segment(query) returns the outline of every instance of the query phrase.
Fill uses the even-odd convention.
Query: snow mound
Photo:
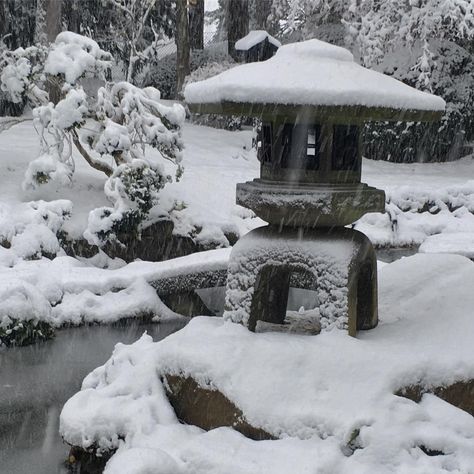
[[[418,252],[425,253],[451,253],[465,256],[474,260],[474,233],[462,232],[456,232],[454,233],[439,234],[428,237],[421,245]]]
[[[31,284],[17,279],[12,279],[11,281],[3,282],[0,286],[0,327],[5,328],[9,326],[13,321],[26,321],[30,320],[35,322],[42,321],[52,323],[51,309],[51,305],[38,288]]]
[[[452,253],[457,253],[468,256],[460,246],[471,242],[470,246],[472,250],[472,240],[467,235],[474,233],[474,181],[470,180],[464,183],[451,186],[441,183],[437,186],[435,182],[423,183],[427,179],[420,172],[418,179],[421,184],[417,186],[413,184],[400,186],[384,185],[387,201],[385,214],[377,213],[367,214],[355,223],[355,228],[368,236],[374,245],[381,246],[403,246],[418,245],[422,243],[430,236],[437,234],[467,234],[456,247],[450,246]],[[442,237],[437,237],[430,247],[441,241]],[[447,237],[452,243],[454,237]],[[441,167],[439,171],[443,171],[446,167]]]
[[[252,30],[244,37],[239,40],[235,43],[235,49],[238,50],[246,51],[250,49],[254,46],[263,41],[267,38],[270,43],[279,48],[281,44],[277,39],[270,35],[267,31],[263,30]]]
[[[102,263],[104,268],[91,267],[91,262],[80,261],[69,256],[61,256],[54,259],[24,260],[18,258],[14,261],[11,253],[19,248],[17,240],[13,238],[11,248],[6,249],[0,246],[0,322],[7,317],[23,320],[33,319],[47,322],[56,327],[72,324],[97,323],[111,323],[123,318],[134,317],[153,317],[153,321],[183,318],[171,310],[163,303],[150,283],[163,279],[205,271],[211,272],[225,270],[230,252],[229,248],[196,253],[192,255],[161,262],[134,262],[123,266],[103,254],[99,256],[103,261],[99,263],[99,258],[93,258],[96,264]],[[39,245],[38,235],[30,231],[19,235],[26,245],[30,238],[32,244]],[[36,226],[36,230],[51,232],[47,227]]]
[[[411,110],[444,111],[445,103],[442,98],[417,90],[391,77],[365,68],[355,63],[351,53],[345,49],[313,39],[308,41],[281,46],[272,58],[263,62],[240,65],[203,81],[190,84],[185,88],[184,94],[186,102],[193,104],[217,103],[225,101],[241,103],[262,103],[325,106],[351,106],[378,107]]]
[[[94,446],[104,450],[119,447],[117,458],[112,457],[107,466],[108,474],[128,472],[117,463],[127,450],[158,448],[169,454],[180,466],[183,473],[219,473],[223,472],[288,474],[293,472],[362,473],[470,473],[474,465],[474,418],[432,395],[425,395],[419,404],[393,394],[399,388],[414,383],[440,384],[473,378],[474,295],[471,290],[474,279],[474,264],[462,256],[421,254],[384,266],[380,273],[380,325],[373,330],[360,333],[357,339],[349,337],[345,331],[335,330],[316,336],[303,336],[275,333],[252,334],[242,326],[215,318],[196,317],[182,330],[155,344],[147,335],[130,346],[118,345],[109,361],[86,377],[81,391],[67,402],[61,414],[60,431],[67,442],[87,448]],[[165,396],[159,376],[166,373],[192,377],[203,387],[218,389],[243,411],[249,422],[280,438],[276,441],[250,441],[228,427],[204,433],[196,428],[182,426],[176,419]],[[146,455],[142,472],[160,467],[152,455]],[[444,452],[439,456],[427,456],[421,447]]]
[[[179,466],[172,457],[165,452],[159,449],[145,448],[134,448],[136,449],[126,450],[118,453],[108,465],[104,471],[104,474],[110,474],[120,472],[125,472],[128,474],[178,474],[182,472]]]
[[[71,201],[63,199],[47,202],[42,200],[23,203],[0,202],[0,266],[13,266],[22,259],[36,259],[44,255],[55,255],[61,250],[57,235],[61,230],[63,225],[69,217],[73,206]]]
[[[109,291],[101,295],[86,289],[78,293],[69,293],[65,294],[60,304],[53,308],[53,316],[57,326],[67,323],[77,324],[94,322],[109,323],[117,321],[123,318],[131,317],[155,315],[157,309],[160,305],[160,300],[152,286],[147,283],[144,279],[139,278],[129,286],[119,291]]]

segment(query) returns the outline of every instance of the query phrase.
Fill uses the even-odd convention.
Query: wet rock
[[[192,317],[204,315],[205,316],[214,316],[214,314],[205,304],[197,293],[193,290],[189,291],[163,296],[161,298],[165,305],[173,311],[184,316]]]
[[[194,378],[174,375],[165,375],[163,378],[168,398],[175,411],[178,418],[184,423],[194,425],[206,430],[210,430],[219,427],[227,426],[232,428],[249,438],[256,440],[275,439],[272,435],[260,428],[253,426],[245,420],[245,416],[242,411],[238,408],[226,397],[219,390],[200,387]]]
[[[187,255],[200,251],[215,249],[217,245],[208,244],[204,245],[198,244],[189,236],[173,235],[174,225],[170,219],[163,219],[142,230],[141,235],[137,237],[134,233],[118,235],[118,242],[107,242],[102,249],[109,257],[122,259],[128,263],[137,259],[148,261],[162,261]],[[89,258],[97,254],[100,249],[95,245],[91,245],[84,239],[71,239],[63,233],[60,237],[62,247],[69,256]],[[229,232],[226,236],[231,246],[237,241],[238,235]]]
[[[431,386],[413,385],[401,388],[394,394],[396,395],[405,397],[416,402],[420,401],[424,393],[432,393],[445,401],[461,409],[474,416],[474,378],[473,380],[459,381],[449,385],[439,386]]]
[[[103,471],[107,462],[113,454],[113,452],[104,454],[99,456],[95,453],[87,451],[79,447],[72,447],[69,454],[66,464],[69,469],[69,472],[73,473],[88,474],[101,474]]]

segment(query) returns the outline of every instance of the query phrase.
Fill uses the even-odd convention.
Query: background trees
[[[469,0],[398,0],[388,1],[366,0],[273,0],[271,18],[280,26],[280,33],[289,40],[295,40],[315,37],[350,48],[358,61],[364,65],[393,76],[413,86],[442,96],[447,101],[447,111],[440,124],[370,124],[366,127],[365,142],[365,154],[372,158],[406,162],[417,161],[443,161],[457,158],[465,152],[465,144],[474,141],[474,3]]]
[[[465,144],[474,141],[474,3],[470,0],[245,0],[216,0],[217,10],[205,12],[205,0],[54,0],[56,19],[47,26],[48,15],[41,16],[52,0],[3,0],[0,4],[0,34],[6,47],[28,46],[34,44],[34,32],[45,31],[55,25],[94,38],[101,47],[111,52],[115,57],[114,78],[120,72],[128,81],[138,85],[155,85],[167,99],[177,97],[188,73],[207,64],[216,70],[214,63],[228,63],[229,58],[218,42],[228,42],[229,52],[233,56],[233,44],[250,29],[264,28],[285,42],[316,38],[349,48],[363,65],[380,70],[414,86],[443,96],[448,104],[447,112],[441,124],[419,125],[374,124],[366,127],[365,152],[369,157],[397,161],[435,160],[439,161],[456,158],[466,151]],[[8,103],[0,98],[0,114],[12,114],[22,109],[19,105]],[[213,46],[209,45],[210,36],[204,35],[204,24],[215,31]]]

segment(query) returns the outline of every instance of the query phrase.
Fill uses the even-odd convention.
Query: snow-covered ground
[[[445,163],[433,163],[397,164],[378,161],[364,160],[362,168],[362,181],[386,191],[388,205],[386,214],[367,214],[356,225],[357,229],[367,234],[373,243],[380,246],[400,246],[419,245],[429,236],[437,234],[474,233],[474,157],[468,156],[458,161]]]
[[[191,234],[201,242],[212,242],[216,245],[229,245],[224,233],[232,230],[242,234],[264,222],[252,216],[252,212],[235,204],[235,184],[256,178],[260,172],[255,152],[251,147],[252,131],[230,132],[186,123],[183,134],[186,147],[184,154],[184,174],[180,182],[167,185],[162,192],[161,207],[171,213],[176,225],[175,233]],[[428,235],[446,232],[474,232],[474,157],[467,157],[457,162],[428,164],[396,164],[363,160],[363,181],[385,190],[391,204],[389,214],[370,214],[361,219],[355,227],[366,233],[376,245],[404,246],[422,243]],[[38,137],[30,121],[0,134],[0,240],[12,241],[13,237],[24,234],[23,241],[33,240],[27,250],[25,244],[9,253],[28,258],[41,234],[47,240],[46,232],[28,224],[44,224],[55,233],[60,227],[74,238],[80,238],[85,230],[89,213],[93,209],[107,204],[103,191],[106,176],[88,166],[80,156],[76,156],[76,170],[73,185],[69,188],[43,187],[35,191],[24,191],[21,186],[29,161],[36,156],[38,149]],[[0,260],[8,258],[5,249],[0,247]],[[51,216],[48,222],[44,220],[45,211]],[[54,250],[56,244],[49,242],[50,250]],[[32,204],[42,200],[50,203]]]
[[[185,172],[180,182],[168,185],[162,192],[162,207],[169,211],[175,208],[184,209],[174,212],[178,232],[191,232],[196,227],[203,228],[201,237],[204,241],[211,232],[215,240],[223,239],[222,229],[231,229],[243,232],[258,224],[249,223],[250,212],[235,205],[235,183],[255,178],[258,173],[258,163],[251,148],[252,132],[230,132],[186,124],[183,133],[186,146],[184,157]],[[23,215],[31,209],[27,202],[41,200],[49,201],[63,199],[73,201],[71,216],[64,224],[63,229],[74,238],[80,238],[85,230],[90,210],[107,204],[103,189],[106,176],[86,164],[81,155],[75,154],[76,169],[73,184],[68,188],[58,188],[47,185],[37,190],[23,190],[21,186],[28,163],[38,154],[38,137],[31,122],[26,122],[0,134],[0,236],[10,241],[14,231],[20,232],[29,218]],[[19,221],[16,230],[11,228]],[[170,168],[171,175],[174,170]]]
[[[66,403],[61,416],[61,433],[69,443],[87,448],[119,449],[106,466],[106,474],[183,473],[240,473],[417,474],[474,473],[474,417],[432,395],[425,394],[419,404],[394,394],[397,390],[411,384],[434,386],[474,378],[474,346],[471,339],[474,329],[474,263],[462,256],[418,254],[384,266],[380,272],[380,326],[351,339],[345,331],[335,329],[316,336],[304,336],[276,333],[253,334],[240,325],[217,318],[195,318],[184,329],[155,344],[147,334],[130,346],[118,344],[108,362],[95,370],[84,380],[82,390]],[[251,441],[228,427],[205,432],[196,427],[180,424],[167,400],[160,378],[162,374],[190,375],[203,387],[219,390],[243,412],[248,422],[280,439],[273,441]],[[442,452],[436,456],[427,456],[426,450]]]

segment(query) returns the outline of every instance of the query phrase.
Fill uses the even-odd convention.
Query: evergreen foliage
[[[270,20],[279,24],[281,35],[289,41],[316,37],[323,40],[348,47],[364,66],[376,69],[420,89],[440,95],[447,103],[447,111],[440,124],[369,124],[365,131],[365,152],[368,157],[401,162],[424,161],[444,161],[458,158],[464,151],[464,144],[474,140],[474,3],[469,0],[400,0],[386,1],[364,0],[274,0]]]

